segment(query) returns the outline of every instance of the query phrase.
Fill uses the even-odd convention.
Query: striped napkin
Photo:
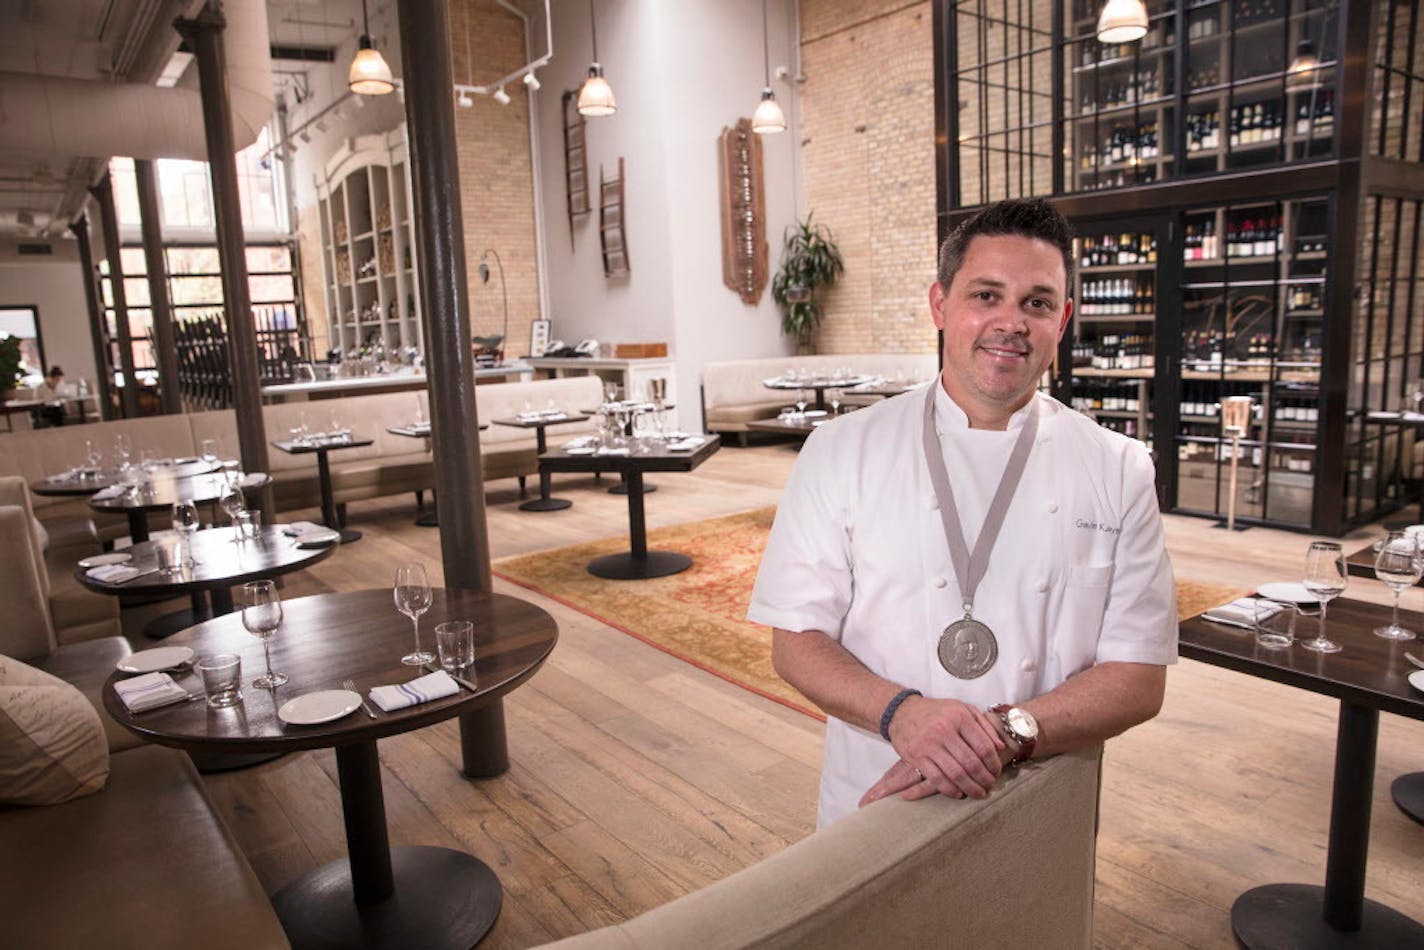
[[[115,682],[114,687],[115,692],[131,712],[139,712],[176,702],[184,701],[190,698],[190,693],[178,685],[167,672],[151,672]]]
[[[87,569],[87,576],[102,583],[113,584],[122,584],[144,575],[155,573],[157,568],[142,568],[133,566],[129,564],[108,564]]]
[[[1245,597],[1224,605],[1211,608],[1202,614],[1202,619],[1226,625],[1248,628],[1254,628],[1258,612],[1258,598]],[[1272,615],[1282,609],[1279,605],[1268,603],[1268,605],[1259,609],[1261,619]]]
[[[408,682],[374,687],[370,692],[370,698],[386,712],[391,712],[422,703],[450,696],[459,691],[459,686],[443,669]]]

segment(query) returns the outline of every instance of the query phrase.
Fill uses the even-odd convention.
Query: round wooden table
[[[190,477],[172,477],[158,472],[147,485],[134,492],[100,498],[90,497],[88,506],[98,511],[125,514],[128,518],[131,541],[136,544],[149,540],[149,531],[147,517],[149,513],[169,510],[178,502],[187,500],[201,505],[214,502],[222,497],[227,477],[225,473],[206,474]],[[255,473],[245,477],[241,486],[244,492],[265,486],[272,479],[266,474]]]
[[[78,497],[87,496],[120,483],[124,473],[116,469],[84,469],[77,472],[72,472],[46,477],[30,484],[30,490],[37,495],[56,497]],[[216,460],[210,462],[195,458],[176,459],[172,464],[157,467],[156,471],[173,478],[187,478],[210,473],[221,469],[223,462]]]
[[[257,539],[237,542],[234,527],[211,528],[193,533],[191,541],[192,565],[173,575],[156,571],[157,560],[153,541],[138,543],[129,548],[131,566],[155,571],[122,583],[108,583],[89,576],[86,568],[75,566],[75,576],[81,585],[98,593],[114,595],[139,594],[161,597],[192,595],[194,608],[155,619],[144,631],[152,638],[163,638],[199,621],[233,612],[232,587],[254,580],[270,578],[304,569],[329,557],[337,547],[335,543],[309,548],[300,547],[277,525],[262,525]]]
[[[272,691],[251,687],[251,678],[263,668],[261,643],[243,629],[239,613],[213,619],[176,635],[169,643],[191,646],[199,655],[233,651],[243,656],[242,702],[226,710],[185,702],[131,716],[113,690],[114,673],[103,691],[106,711],[124,726],[149,741],[196,753],[277,753],[335,747],[349,856],[329,863],[288,884],[273,896],[274,907],[294,947],[470,948],[491,928],[498,914],[503,893],[490,867],[469,854],[439,847],[390,847],[384,810],[377,741],[455,717],[481,713],[531,677],[549,656],[559,636],[554,619],[540,608],[511,596],[436,588],[431,609],[421,618],[423,641],[431,643],[434,625],[450,618],[474,621],[476,638],[475,689],[387,714],[371,703],[377,718],[369,718],[359,709],[341,719],[320,725],[290,727],[277,718],[277,709],[289,699],[315,690],[339,689],[348,677],[365,699],[373,686],[407,681],[425,673],[402,665],[399,658],[410,649],[411,623],[395,609],[390,588],[310,596],[284,602],[284,620],[271,642],[272,668],[289,676],[287,684]],[[498,735],[485,734],[484,741],[501,746],[491,754],[503,759],[502,718]],[[161,835],[161,815],[153,831]]]

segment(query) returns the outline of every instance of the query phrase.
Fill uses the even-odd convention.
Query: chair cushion
[[[108,743],[97,711],[78,689],[49,674],[9,658],[0,656],[0,803],[20,805],[52,805],[102,790],[109,773]]]
[[[124,727],[103,709],[102,690],[118,662],[133,653],[129,642],[121,636],[103,635],[96,638],[59,647],[46,658],[35,662],[37,668],[62,680],[77,688],[98,711],[111,754],[144,744],[137,734]]]
[[[120,634],[119,599],[111,595],[99,594],[84,588],[74,576],[72,564],[68,569],[51,568],[49,604],[57,642],[61,644],[92,638],[92,632],[83,637],[77,631],[99,629],[107,636]]]

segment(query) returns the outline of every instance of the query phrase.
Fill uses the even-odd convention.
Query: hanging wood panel
[[[723,277],[725,285],[738,294],[746,304],[757,304],[768,281],[768,248],[765,231],[765,207],[761,139],[752,129],[750,119],[742,118],[732,128],[724,128],[718,140]]]
[[[629,274],[629,265],[624,227],[624,159],[619,156],[615,178],[604,177],[602,166],[600,166],[600,233],[604,271],[607,278]]]
[[[576,219],[590,212],[586,150],[586,118],[577,111],[577,91],[565,91],[562,97],[563,124],[566,170],[566,197],[571,243],[573,239],[573,227]]]

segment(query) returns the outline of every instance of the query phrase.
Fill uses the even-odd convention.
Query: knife
[[[479,690],[473,682],[450,673],[447,669],[445,672],[459,685],[467,689],[473,693],[477,693]],[[422,668],[432,673],[437,672],[437,668],[430,664],[424,664]]]

